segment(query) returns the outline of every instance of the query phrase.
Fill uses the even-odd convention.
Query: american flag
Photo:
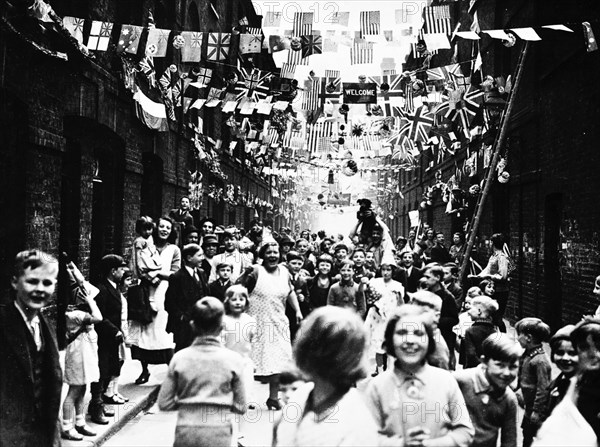
[[[426,34],[431,33],[445,33],[450,35],[452,31],[449,5],[440,5],[436,6],[424,7],[424,20],[425,20],[423,32]]]
[[[380,11],[361,11],[360,14],[360,30],[362,35],[379,35],[381,30],[380,29]]]
[[[319,96],[321,83],[319,78],[312,78],[308,83],[308,88],[304,91],[304,95],[302,103],[302,109],[308,111],[312,111],[318,109],[320,105]]]
[[[294,79],[295,72],[296,68],[296,64],[283,63],[282,66],[280,76],[282,78],[290,79]]]
[[[337,124],[330,121],[319,121],[315,123],[307,125],[307,133],[306,138],[308,146],[308,150],[311,155],[317,154],[326,150],[330,146],[330,142],[337,129]]]
[[[314,13],[296,12],[294,15],[292,34],[293,37],[300,37],[304,35],[311,35],[312,33],[313,21]],[[298,65],[308,65],[308,58],[302,56],[302,52],[290,50],[288,54],[288,63]]]
[[[367,64],[373,64],[373,42],[354,42],[353,46],[350,50],[350,65]]]

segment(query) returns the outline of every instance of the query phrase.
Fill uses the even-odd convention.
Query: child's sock
[[[79,427],[85,426],[86,425],[85,420],[85,415],[83,414],[77,414],[75,418],[75,425]]]

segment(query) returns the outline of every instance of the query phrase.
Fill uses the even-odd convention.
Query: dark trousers
[[[539,425],[530,423],[532,422],[527,415],[523,419],[521,427],[522,427],[523,437],[523,447],[531,447],[531,446],[539,428]]]
[[[105,392],[110,381],[109,379],[100,378],[98,382],[91,383],[90,389],[91,393],[90,408],[103,408],[103,403],[102,396]]]
[[[494,315],[493,319],[493,323],[498,326],[499,330],[504,333],[506,333],[506,326],[503,321],[504,314],[506,309],[509,297],[509,292],[507,291],[505,292],[495,292],[493,297],[497,302],[499,306],[498,311]]]

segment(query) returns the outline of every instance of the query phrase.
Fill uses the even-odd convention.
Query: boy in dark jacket
[[[475,367],[479,365],[482,352],[482,342],[490,335],[497,332],[497,328],[492,321],[493,315],[498,309],[498,303],[494,300],[486,296],[479,296],[472,299],[471,306],[468,311],[473,323],[466,331],[464,340],[461,344],[461,350],[459,363],[463,365],[465,369]]]

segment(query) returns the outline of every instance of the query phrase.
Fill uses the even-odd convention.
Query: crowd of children
[[[295,418],[285,417],[285,406],[273,426],[273,446],[349,445],[460,446],[516,446],[520,423],[523,447],[550,445],[597,445],[600,424],[600,306],[594,315],[552,333],[550,327],[539,318],[527,317],[515,323],[516,338],[506,334],[502,319],[508,262],[500,248],[473,288],[463,288],[458,279],[457,263],[434,261],[445,248],[433,230],[424,231],[426,238],[411,247],[409,238],[391,250],[389,231],[375,215],[370,230],[356,235],[356,245],[341,240],[281,237],[279,259],[289,274],[289,288],[299,306],[287,311],[294,363],[279,376],[280,402],[267,408],[281,409],[279,403],[300,409]],[[252,247],[260,247],[260,239],[246,245],[243,262],[235,254],[242,241],[228,235],[227,242],[234,248],[221,255],[205,250],[215,242],[209,233],[202,236],[203,252],[196,263],[191,263],[200,246],[188,243],[182,250],[184,265],[192,279],[199,271],[207,282],[205,296],[191,305],[178,319],[191,331],[192,342],[178,348],[169,365],[167,377],[160,390],[158,405],[162,410],[178,410],[175,446],[243,444],[245,412],[261,408],[252,394],[255,369],[251,356],[261,329],[247,311],[253,301],[242,279],[254,269]],[[94,289],[79,277],[77,282],[84,286],[85,311],[69,308],[66,325],[75,341],[68,349],[67,365],[99,363],[83,336],[104,319],[94,301]],[[99,379],[97,369],[78,368],[85,376],[68,375],[69,391],[63,415],[63,433],[67,439],[79,439],[94,432],[84,422],[81,386]],[[559,425],[579,432],[571,439],[555,434]],[[552,378],[552,362],[561,373]],[[593,291],[600,296],[600,276]],[[118,383],[109,392],[118,398]],[[549,342],[550,356],[546,353],[544,342]],[[127,301],[123,299],[125,324]]]

